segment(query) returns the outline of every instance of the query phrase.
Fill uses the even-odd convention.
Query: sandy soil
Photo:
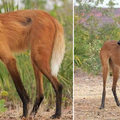
[[[101,103],[102,89],[102,77],[101,75],[97,76],[88,75],[88,74],[83,72],[83,71],[79,69],[80,70],[76,70],[75,73],[74,78],[75,76],[74,83],[74,117],[75,119],[73,120],[120,120],[120,107],[116,106],[116,104],[111,90],[112,82],[112,77],[109,78],[107,82],[106,97],[106,99],[105,108],[101,110],[99,108]],[[120,80],[118,80],[117,89],[117,93],[119,99],[120,97]]]
[[[0,120],[21,120],[20,117],[22,114],[22,107],[20,107],[18,106],[17,108],[12,110],[13,109],[8,109],[5,113],[1,114],[0,115]],[[50,116],[54,114],[55,110],[56,109],[50,109],[49,111],[47,110],[46,109],[44,105],[42,105],[39,110],[35,117],[36,118],[32,118],[22,119],[23,120],[53,120],[49,118],[51,117]],[[53,119],[56,120],[73,120],[73,108],[74,107],[70,106],[67,108],[62,108],[62,115],[60,119]],[[31,111],[31,106],[30,109]]]

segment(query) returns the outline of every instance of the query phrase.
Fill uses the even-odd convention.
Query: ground
[[[75,69],[74,80],[74,120],[119,120],[120,118],[120,107],[117,106],[114,99],[111,89],[112,83],[112,77],[110,77],[107,81],[106,95],[105,108],[101,110],[99,108],[101,103],[102,91],[102,76],[101,74],[96,76],[90,75],[84,72],[80,69],[76,70]],[[118,80],[117,87],[117,93],[119,99],[120,97],[120,80]]]
[[[14,109],[8,108],[8,109],[5,113],[1,114],[0,115],[0,120],[21,120],[21,119],[20,118],[21,114],[22,116],[22,107],[19,106]],[[23,118],[22,120],[52,120],[52,119],[50,119],[50,116],[54,114],[55,110],[55,109],[46,110],[45,106],[43,105],[42,105],[35,117],[36,118],[28,119],[30,118],[26,119]],[[62,115],[60,119],[53,119],[55,120],[73,120],[73,109],[72,105],[66,108],[62,108]]]

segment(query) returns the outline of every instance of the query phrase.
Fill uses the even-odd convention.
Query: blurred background
[[[36,9],[43,10],[49,13],[57,19],[63,25],[64,29],[65,38],[66,46],[66,51],[62,65],[60,70],[58,76],[59,81],[62,83],[64,88],[62,102],[63,100],[63,107],[67,107],[72,105],[73,95],[73,47],[72,48],[73,42],[73,35],[72,37],[73,31],[73,1],[71,0],[48,0],[50,1],[44,0],[0,0],[0,13],[4,13],[17,10],[32,9]],[[29,51],[23,53],[18,55],[14,54],[17,59],[17,64],[20,75],[24,85],[29,95],[32,104],[35,99],[36,91],[36,85],[32,66],[30,60],[30,55]],[[2,62],[0,62],[0,112],[4,112],[6,109],[4,108],[4,104],[10,101],[13,106],[20,102],[20,98],[18,96],[11,78],[6,68]],[[52,87],[49,81],[44,77],[44,96],[45,94],[44,104],[48,104],[49,107],[52,107],[53,103],[55,103],[55,95]]]

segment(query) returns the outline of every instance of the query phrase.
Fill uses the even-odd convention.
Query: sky
[[[103,4],[101,4],[97,7],[106,7],[104,8],[109,7],[107,5],[110,0],[104,0]],[[113,6],[116,8],[120,8],[120,0],[112,0],[116,3],[118,3],[118,5]],[[74,0],[74,5],[77,5],[76,0]],[[85,1],[87,0],[83,0],[83,2]],[[92,3],[91,5],[93,5]]]

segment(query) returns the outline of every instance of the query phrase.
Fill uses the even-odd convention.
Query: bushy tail
[[[65,45],[64,36],[63,29],[60,23],[56,20],[54,20],[55,28],[56,26],[56,31],[54,43],[52,54],[51,61],[51,72],[53,76],[57,76],[58,72],[64,56],[65,50]]]

